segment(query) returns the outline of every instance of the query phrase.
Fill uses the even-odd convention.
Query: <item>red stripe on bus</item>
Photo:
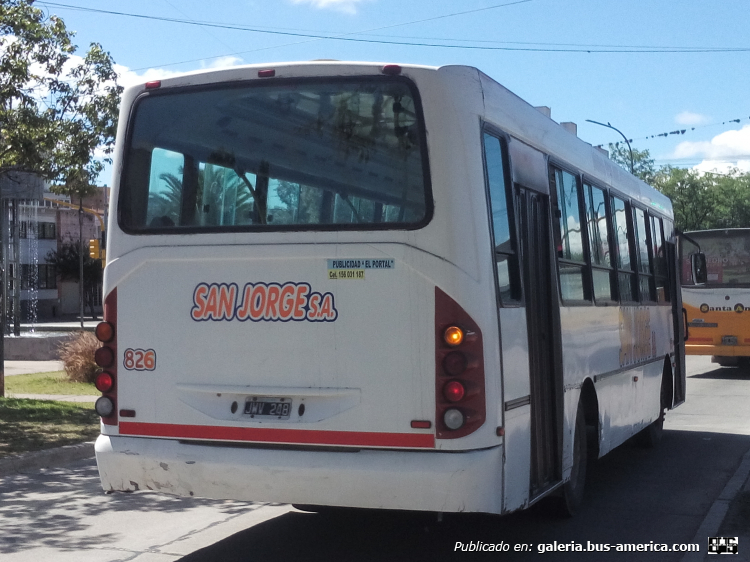
[[[217,440],[319,445],[335,445],[387,447],[435,448],[435,439],[433,434],[382,433],[286,429],[227,427],[147,423],[122,421],[119,426],[121,435]]]

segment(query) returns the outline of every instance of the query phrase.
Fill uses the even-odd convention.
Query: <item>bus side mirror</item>
[[[706,257],[704,253],[700,252],[690,256],[694,282],[697,285],[704,285],[707,281],[707,274]]]

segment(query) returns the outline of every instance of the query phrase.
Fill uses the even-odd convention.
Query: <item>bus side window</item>
[[[653,278],[651,256],[649,251],[650,237],[650,232],[648,232],[645,213],[642,209],[637,208],[633,208],[634,222],[635,229],[634,230],[636,246],[636,254],[638,257],[638,272],[640,300],[643,302],[655,301],[653,286]]]
[[[666,259],[666,249],[664,245],[664,238],[662,230],[662,219],[654,216],[650,216],[652,248],[653,250],[655,282],[657,302],[662,303],[667,303],[670,301],[667,264]]]
[[[607,218],[607,210],[606,206],[607,198],[606,193],[600,188],[586,184],[584,184],[590,245],[590,253],[592,269],[593,289],[594,297],[596,302],[612,302],[616,300],[616,296],[613,266],[611,258],[610,245],[611,235]]]
[[[512,197],[508,175],[506,152],[506,147],[501,139],[485,132],[483,136],[486,184],[489,195],[491,226],[497,275],[498,293],[502,304],[518,304],[522,300],[515,236]]]
[[[619,291],[619,297],[621,302],[632,302],[637,301],[637,294],[634,288],[635,273],[634,260],[632,259],[630,247],[631,231],[631,224],[627,217],[626,206],[624,201],[616,197],[611,198],[613,214],[613,222],[617,252],[618,287]]]
[[[556,240],[562,301],[590,301],[585,275],[587,263],[584,247],[583,221],[581,217],[582,199],[577,177],[568,172],[554,167],[554,183],[559,221]]]

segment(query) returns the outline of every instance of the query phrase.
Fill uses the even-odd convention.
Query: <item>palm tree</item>
[[[199,225],[215,226],[241,224],[246,223],[244,219],[250,217],[253,206],[252,196],[236,172],[228,168],[207,164],[199,171],[196,200]],[[162,173],[158,178],[164,182],[165,189],[150,192],[149,196],[147,221],[158,226],[168,226],[182,224],[180,219],[183,195],[183,183],[181,178],[171,173]],[[178,173],[182,176],[182,168]]]

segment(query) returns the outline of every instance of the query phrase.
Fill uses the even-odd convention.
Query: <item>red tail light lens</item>
[[[458,402],[464,398],[465,394],[465,387],[461,382],[457,381],[449,381],[443,388],[443,394],[446,400],[450,402]]]
[[[443,360],[443,367],[446,373],[450,376],[456,377],[462,374],[466,369],[468,365],[468,360],[465,354],[459,351],[454,351],[447,354]]]
[[[107,368],[112,366],[114,362],[114,353],[112,349],[108,346],[104,346],[96,350],[94,358],[97,365],[103,368]]]
[[[95,386],[100,392],[105,393],[109,392],[114,386],[114,380],[113,376],[106,371],[98,374],[95,380]]]
[[[114,327],[111,323],[107,322],[101,322],[96,326],[95,330],[95,334],[98,340],[104,343],[110,342],[114,337]]]

